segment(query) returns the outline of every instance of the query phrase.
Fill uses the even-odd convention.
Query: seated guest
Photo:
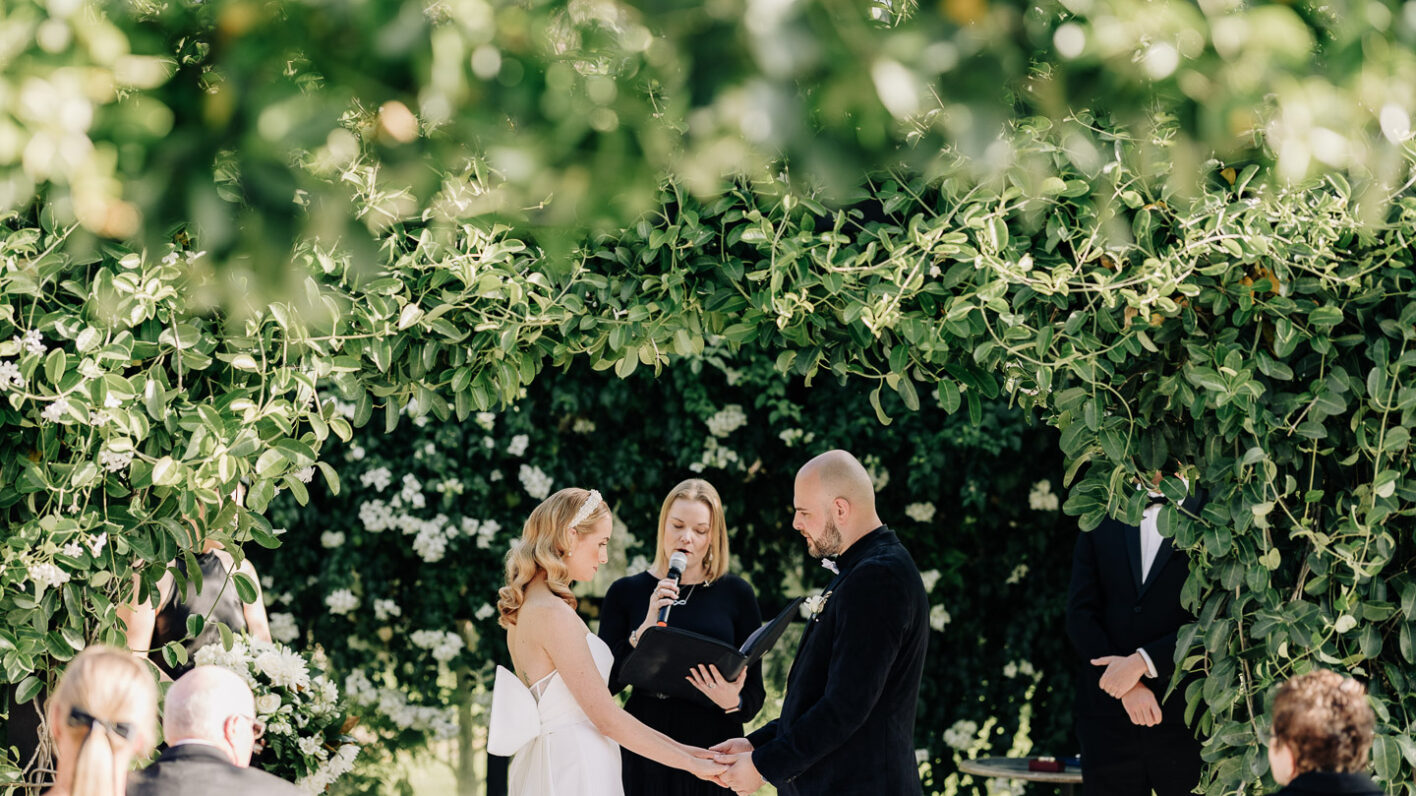
[[[233,796],[295,796],[301,792],[296,786],[268,773],[248,767],[253,750],[265,727],[255,717],[254,698],[247,684],[236,674],[217,666],[198,666],[179,678],[168,691],[163,714],[163,729],[168,747],[152,765],[130,776],[127,796],[183,796],[189,794],[221,794]]]
[[[1276,782],[1284,786],[1275,796],[1310,796],[1320,794],[1345,794],[1349,796],[1382,796],[1382,792],[1365,773],[1374,730],[1374,714],[1367,702],[1365,687],[1355,680],[1328,670],[1320,669],[1291,678],[1280,687],[1272,709],[1273,729],[1268,751],[1271,772]]]
[[[48,705],[48,727],[54,741],[57,760],[54,785],[45,796],[121,796],[132,759],[149,753],[155,741],[156,684],[145,666],[127,652],[103,645],[93,645],[80,652],[67,667]]]

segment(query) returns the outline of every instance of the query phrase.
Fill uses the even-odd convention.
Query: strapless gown
[[[619,745],[600,733],[583,711],[558,673],[554,671],[528,689],[514,673],[498,666],[490,720],[488,750],[495,755],[512,756],[508,774],[509,796],[623,796]],[[602,679],[607,683],[614,657],[609,647],[597,636],[588,632],[585,639]]]

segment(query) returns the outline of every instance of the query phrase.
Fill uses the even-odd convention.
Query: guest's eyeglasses
[[[249,721],[252,728],[253,740],[259,740],[263,737],[265,730],[265,723],[255,717],[244,714],[234,714],[236,717],[245,719]]]

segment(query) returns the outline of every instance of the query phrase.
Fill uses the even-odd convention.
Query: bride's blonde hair
[[[525,589],[538,573],[545,572],[549,589],[574,609],[578,602],[570,590],[568,569],[562,558],[572,550],[574,534],[586,532],[596,521],[610,513],[608,505],[595,494],[597,505],[576,524],[571,525],[593,494],[588,490],[571,487],[560,490],[550,496],[534,509],[524,525],[521,539],[513,543],[505,561],[505,586],[499,590],[499,624],[506,629],[516,624],[517,615],[525,600]]]

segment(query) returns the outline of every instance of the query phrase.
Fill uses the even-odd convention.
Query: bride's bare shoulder
[[[566,623],[576,623],[580,621],[575,611],[566,603],[548,589],[531,587],[527,591],[525,600],[518,613],[518,626],[525,624],[529,627],[544,627],[554,630],[563,630]]]

